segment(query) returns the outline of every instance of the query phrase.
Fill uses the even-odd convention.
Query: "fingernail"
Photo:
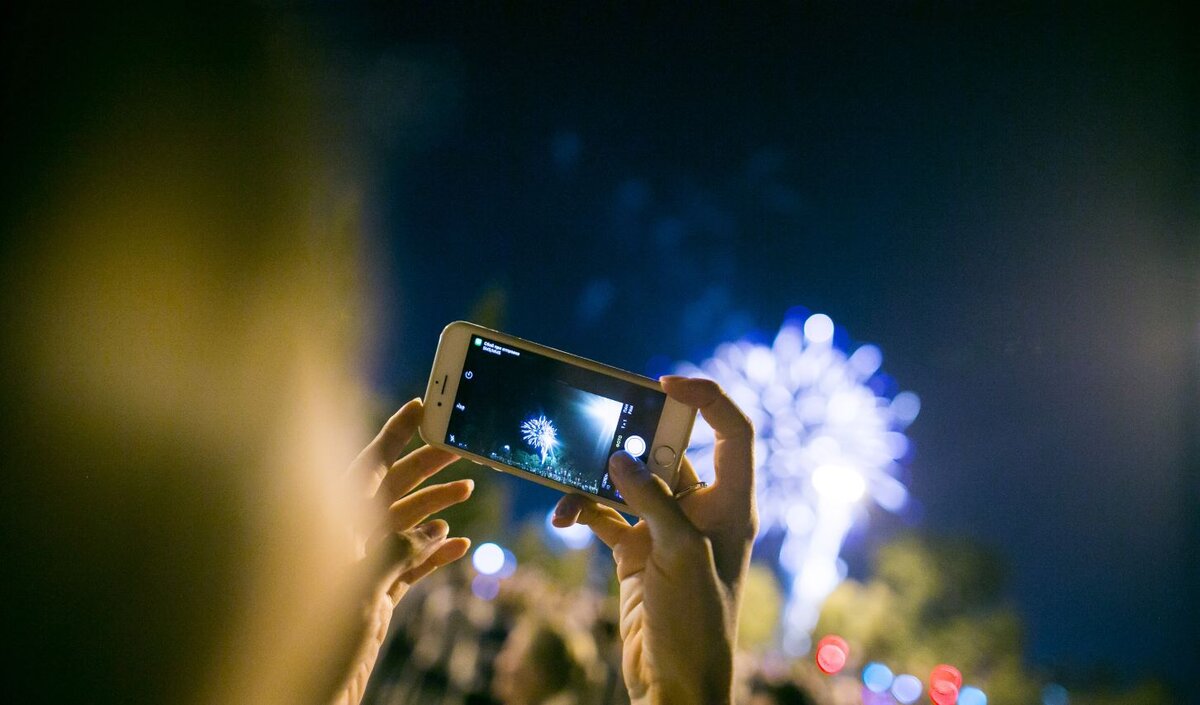
[[[438,539],[447,535],[449,530],[448,524],[444,522],[439,521],[435,522],[431,522],[421,526],[420,529],[429,539]]]
[[[469,494],[475,489],[475,481],[469,478],[464,481]]]

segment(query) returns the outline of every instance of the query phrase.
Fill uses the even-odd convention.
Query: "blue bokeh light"
[[[901,674],[894,679],[891,689],[892,696],[898,701],[904,705],[910,705],[916,701],[920,697],[923,690],[923,686],[921,682],[917,677],[910,674]]]
[[[875,693],[884,693],[891,687],[894,680],[894,675],[890,668],[884,664],[876,662],[868,663],[863,670],[862,677],[864,685],[871,691]]]
[[[1068,705],[1069,701],[1068,691],[1062,686],[1058,684],[1052,683],[1045,686],[1042,691],[1042,701],[1043,705]]]
[[[569,550],[580,550],[590,545],[593,539],[593,534],[590,528],[582,524],[574,524],[568,527],[558,527],[553,524],[554,510],[550,509],[546,517],[545,522],[547,533],[562,543]]]
[[[958,705],[987,705],[987,698],[985,693],[977,687],[971,686],[965,686],[959,693],[957,701]]]
[[[493,576],[480,574],[476,576],[472,581],[471,588],[473,594],[480,599],[487,601],[491,600],[499,595],[500,581]]]

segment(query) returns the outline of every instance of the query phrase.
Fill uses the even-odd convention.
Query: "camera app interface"
[[[559,361],[518,347],[475,336],[470,341],[447,431],[447,444],[614,501],[623,501],[608,477],[607,464],[611,452],[621,449],[646,462],[666,397],[660,392]]]

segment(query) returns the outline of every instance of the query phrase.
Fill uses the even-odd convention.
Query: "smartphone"
[[[428,445],[442,447],[482,464],[567,492],[580,493],[623,512],[633,513],[609,479],[607,467],[610,454],[622,449],[646,463],[648,468],[675,489],[682,454],[688,443],[697,410],[668,398],[657,381],[460,320],[447,326],[441,334],[426,392],[420,434]]]

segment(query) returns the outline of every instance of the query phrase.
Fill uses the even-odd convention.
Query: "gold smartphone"
[[[442,331],[424,399],[425,409],[419,433],[427,444],[444,448],[479,463],[567,492],[579,493],[627,513],[633,513],[609,479],[607,467],[611,453],[624,449],[675,489],[681,457],[689,439],[697,410],[668,398],[657,381],[460,320]]]

